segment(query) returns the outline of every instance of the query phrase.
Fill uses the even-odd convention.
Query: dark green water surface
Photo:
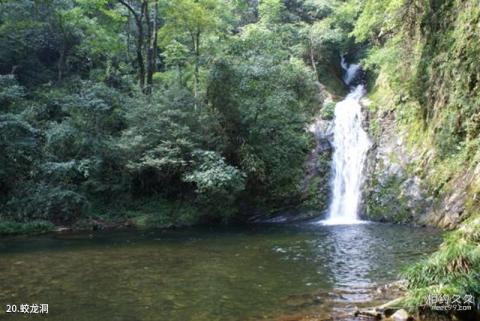
[[[0,320],[110,321],[123,320],[198,321],[281,320],[286,316],[321,310],[326,315],[348,310],[371,301],[373,288],[396,279],[401,268],[435,250],[441,240],[441,234],[434,230],[382,224],[364,224],[348,226],[321,226],[317,225],[279,226],[260,225],[233,229],[205,228],[174,231],[129,231],[105,233],[69,234],[0,239]],[[49,303],[48,316],[34,315],[5,314],[5,304]]]

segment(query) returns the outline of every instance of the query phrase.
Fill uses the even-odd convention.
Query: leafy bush
[[[85,215],[89,205],[87,199],[82,195],[76,192],[69,190],[65,186],[52,187],[42,184],[30,186],[19,192],[7,202],[6,207],[7,218],[19,222],[27,222],[31,220],[47,220],[59,224],[67,224],[72,222]]]
[[[321,114],[321,118],[325,120],[333,120],[335,115],[335,111],[336,103],[331,101],[330,101],[326,103],[325,103],[322,109]]]
[[[20,86],[13,75],[0,75],[0,106],[5,109],[13,105],[14,103],[19,101],[25,97],[25,91],[24,87]]]
[[[176,91],[172,90],[176,96],[171,98],[172,91],[157,96],[154,102],[150,102],[140,99],[134,102],[138,104],[135,108],[129,110],[126,116],[128,127],[123,133],[119,141],[119,148],[127,158],[126,168],[134,178],[134,191],[150,194],[161,191],[167,194],[174,193],[183,188],[181,178],[190,164],[191,154],[197,145],[198,136],[194,133],[194,124],[197,120],[186,112],[193,104],[192,95],[187,90]]]
[[[207,207],[206,212],[210,214],[218,214],[224,220],[228,219],[235,210],[231,207],[237,198],[238,194],[245,189],[245,176],[241,171],[234,167],[225,163],[224,158],[214,152],[208,151],[196,151],[194,155],[194,168],[192,172],[188,173],[184,176],[184,181],[195,184],[199,202]]]
[[[23,181],[28,180],[31,176],[32,167],[35,161],[39,156],[40,152],[38,146],[38,132],[18,115],[7,114],[5,115],[0,115],[0,171],[0,197],[8,194],[15,186]]]

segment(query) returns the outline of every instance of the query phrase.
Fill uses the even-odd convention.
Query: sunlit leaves
[[[353,33],[359,42],[369,39],[374,40],[375,37],[379,37],[387,35],[400,27],[402,14],[402,10],[400,10],[406,1],[404,0],[367,0],[361,14],[356,22]]]
[[[179,32],[186,32],[190,38],[195,37],[197,33],[202,34],[206,32],[218,31],[222,24],[220,17],[221,10],[226,8],[222,7],[221,1],[215,0],[178,0],[176,1],[164,1],[163,5],[165,17],[165,24],[159,32],[159,35],[163,45],[167,45],[179,36]]]
[[[194,153],[194,157],[196,160],[194,162],[194,170],[184,176],[184,181],[196,183],[197,193],[235,193],[244,190],[244,175],[239,170],[232,166],[228,165],[222,157],[216,153],[211,151],[205,151],[199,150]]]
[[[261,20],[266,23],[277,23],[281,22],[282,17],[285,12],[285,6],[283,0],[261,0],[258,7],[259,12]]]
[[[119,11],[109,8],[109,1],[103,0],[75,0],[79,5],[71,9],[60,13],[65,18],[65,23],[69,23],[82,31],[83,40],[81,46],[81,50],[87,54],[99,56],[107,56],[111,57],[119,53],[120,51],[125,49],[120,31],[120,27],[126,20]]]

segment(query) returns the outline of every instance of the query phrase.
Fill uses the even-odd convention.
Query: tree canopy
[[[138,204],[165,203],[180,214],[185,206],[195,208],[189,220],[223,221],[233,218],[247,208],[280,209],[302,204],[301,184],[307,155],[314,141],[305,129],[324,99],[318,84],[317,67],[327,62],[326,55],[339,57],[334,44],[344,43],[348,37],[332,14],[339,1],[165,0],[5,0],[0,3],[0,123],[2,154],[0,195],[1,219],[17,221],[40,219],[60,224],[80,222],[97,217],[125,218],[130,209],[147,207]],[[152,213],[151,218],[167,215],[172,224],[177,224],[172,213]]]

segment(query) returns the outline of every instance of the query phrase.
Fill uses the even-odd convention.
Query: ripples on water
[[[433,230],[390,225],[365,224],[333,226],[256,226],[239,229],[194,229],[178,231],[157,231],[54,235],[31,238],[3,239],[0,243],[0,304],[49,303],[50,313],[47,320],[70,321],[158,320],[173,321],[213,321],[276,320],[280,316],[306,312],[321,311],[326,314],[347,311],[356,305],[368,303],[372,298],[372,290],[379,285],[395,280],[401,268],[435,249],[441,240],[440,234]],[[5,316],[0,313],[0,320],[24,320],[24,315]]]

